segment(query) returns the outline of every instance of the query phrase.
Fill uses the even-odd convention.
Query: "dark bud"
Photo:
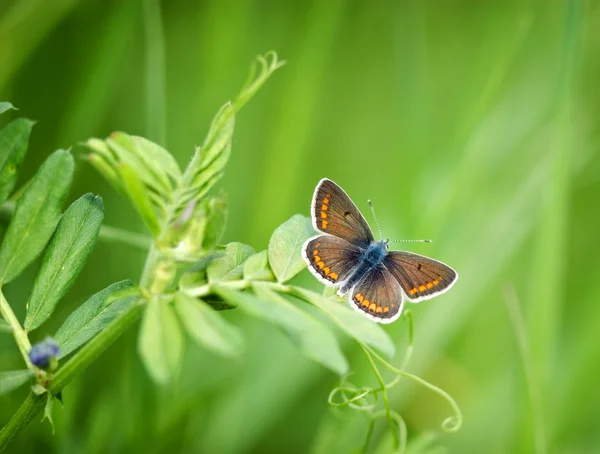
[[[47,337],[44,341],[33,345],[29,353],[29,357],[31,361],[36,367],[47,369],[50,366],[56,366],[56,358],[59,353],[59,348],[56,342],[51,337]]]

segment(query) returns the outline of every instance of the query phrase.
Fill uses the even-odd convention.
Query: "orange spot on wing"
[[[313,254],[315,257],[318,256],[318,251],[316,248],[313,252]]]
[[[429,281],[426,285],[427,288],[429,289],[433,288],[433,284],[430,282]]]
[[[417,294],[417,288],[413,288],[409,290],[409,293],[411,296],[415,294],[416,292]]]
[[[330,271],[330,268],[328,267],[325,268],[321,271],[323,271],[325,275],[329,275]]]
[[[321,217],[322,219],[326,219],[327,217],[327,212],[326,214],[323,210],[321,213]]]
[[[383,310],[384,314],[385,313],[389,312],[389,307],[385,307]]]
[[[364,300],[361,304],[362,307],[368,308],[369,306],[369,300]]]
[[[377,313],[381,313],[383,312],[383,308],[381,306],[377,306],[376,311]]]
[[[329,200],[328,198],[324,198],[323,203],[327,205],[329,204]]]
[[[419,291],[419,292],[423,292],[426,291],[426,287],[423,285],[421,285],[418,287]]]
[[[359,293],[355,295],[355,299],[360,302],[362,302],[364,298],[362,294],[360,293]]]
[[[328,222],[329,221],[323,220],[322,223],[322,228],[325,229],[327,228]]]
[[[325,204],[323,204],[321,208],[321,210],[326,211],[328,210],[328,206]]]
[[[437,286],[439,283],[440,282],[436,279],[433,280],[433,285]]]
[[[376,303],[371,303],[369,307],[370,312],[371,311],[375,311],[377,306]]]
[[[334,280],[337,280],[339,276],[338,275],[337,273],[333,272],[331,273],[330,273],[329,277]]]
[[[315,264],[321,269],[323,269],[324,265],[325,266],[323,261],[320,261]]]
[[[320,262],[321,260],[320,255],[319,257],[318,255],[314,257],[315,262]]]

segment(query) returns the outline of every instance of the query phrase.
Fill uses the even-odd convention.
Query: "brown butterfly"
[[[388,251],[388,240],[375,241],[367,222],[347,194],[335,182],[323,178],[316,187],[311,207],[311,215],[314,228],[323,233],[306,241],[303,247],[303,257],[309,266],[309,270],[322,282],[329,286],[337,287],[339,296],[348,295],[350,303],[355,309],[373,320],[382,323],[391,323],[401,315],[404,300],[414,303],[436,296],[449,290],[459,277],[453,269],[441,262],[413,253],[402,251]]]

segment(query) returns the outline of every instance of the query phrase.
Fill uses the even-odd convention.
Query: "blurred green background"
[[[12,102],[21,111],[3,115],[2,123],[19,114],[37,120],[21,181],[26,181],[51,151],[118,130],[149,137],[167,147],[183,166],[187,162],[219,106],[235,96],[255,55],[274,49],[287,62],[237,117],[232,158],[220,186],[229,194],[230,218],[225,238],[265,249],[272,230],[295,213],[308,214],[313,187],[324,175],[341,184],[368,215],[367,198],[373,199],[386,238],[433,238],[433,244],[401,246],[449,262],[462,276],[451,293],[413,307],[416,326],[415,351],[409,369],[452,393],[464,411],[465,423],[459,434],[445,435],[439,424],[451,411],[440,397],[404,381],[392,390],[392,404],[408,421],[410,453],[586,453],[599,451],[600,292],[597,287],[600,174],[600,4],[592,1],[453,2],[312,0],[307,2],[223,0],[202,1],[6,0],[0,2],[0,100]],[[331,410],[326,397],[338,378],[300,355],[280,331],[231,311],[225,317],[243,326],[249,348],[239,361],[224,360],[189,345],[182,377],[172,389],[159,389],[150,382],[136,354],[136,329],[127,333],[64,392],[65,407],[56,411],[57,432],[36,421],[14,441],[10,452],[100,453],[141,452],[264,453],[347,453],[361,445],[368,422],[359,412]],[[117,280],[139,277],[145,254],[124,246],[100,243],[63,307],[36,337],[52,333],[76,306],[92,293]],[[105,200],[107,224],[142,232],[144,227],[129,207],[86,163],[80,162],[71,198],[92,190]],[[346,341],[345,350],[353,360],[354,384],[375,383],[358,348]],[[1,369],[19,368],[21,360],[10,336],[0,337]],[[7,289],[7,300],[25,302],[35,273],[33,268]],[[0,425],[7,421],[27,394],[25,388],[0,400]],[[400,322],[385,328],[397,341],[401,362],[407,324]],[[389,453],[383,424],[378,425],[371,452]],[[321,286],[305,271],[302,282],[316,289]]]

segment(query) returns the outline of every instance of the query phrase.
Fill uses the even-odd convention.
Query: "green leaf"
[[[135,169],[140,178],[146,186],[153,188],[163,195],[168,196],[172,193],[174,183],[178,183],[182,175],[174,158],[163,148],[149,140],[119,132],[114,132],[105,142],[116,155],[119,161]]]
[[[297,214],[277,228],[271,237],[268,248],[268,256],[270,265],[279,283],[287,281],[292,278],[307,266],[301,255],[301,249],[306,240],[314,236],[315,233],[309,218]]]
[[[126,198],[129,197],[121,180],[121,178],[115,167],[103,156],[97,153],[93,153],[88,156],[88,161],[109,183],[117,192]]]
[[[344,303],[337,302],[314,292],[297,287],[292,287],[293,294],[314,305],[326,314],[331,320],[351,337],[362,343],[370,346],[378,350],[389,357],[393,357],[395,352],[395,346],[389,335],[377,324],[354,310]]]
[[[236,327],[226,322],[222,316],[203,301],[188,295],[180,291],[175,298],[175,308],[184,327],[191,338],[201,346],[214,352],[226,356],[238,356],[243,349],[243,338],[240,330]]]
[[[52,433],[54,436],[55,432],[55,429],[52,412],[53,410],[54,397],[53,396],[50,392],[47,392],[46,397],[46,402],[44,410],[44,414],[42,420],[42,422],[47,419],[48,419],[52,429]]]
[[[234,112],[231,103],[225,103],[217,113],[212,122],[207,136],[202,146],[197,148],[193,158],[184,174],[184,189],[189,193],[189,197],[182,199],[181,203],[185,205],[190,199],[200,200],[222,176],[231,152],[231,140],[234,128]]]
[[[157,383],[165,385],[173,381],[180,369],[183,350],[183,336],[179,324],[172,308],[168,301],[155,297],[149,301],[146,308],[139,335],[138,349],[142,359],[150,375]]]
[[[126,136],[130,138],[134,145],[136,154],[143,160],[146,165],[153,168],[157,172],[161,172],[167,175],[174,180],[178,181],[182,175],[178,164],[174,157],[165,149],[159,145],[143,137],[135,136],[128,136],[123,133],[115,133],[110,136],[118,142],[123,143],[119,136]]]
[[[205,208],[205,213],[207,221],[204,237],[202,243],[202,248],[205,250],[210,250],[220,243],[225,230],[227,218],[227,200],[226,195],[223,193],[216,197],[212,197],[206,201]]]
[[[244,279],[249,280],[274,281],[274,276],[269,266],[267,250],[251,255],[244,263],[243,272]]]
[[[128,165],[122,163],[119,167],[122,178],[127,192],[131,201],[136,209],[151,232],[156,236],[160,231],[160,226],[158,218],[150,200],[148,190],[144,185],[137,175],[135,170]]]
[[[37,328],[50,317],[58,302],[71,288],[86,262],[96,243],[104,215],[102,199],[98,196],[86,194],[69,206],[59,222],[43,260],[40,270],[37,276],[28,302],[25,328],[31,331]]]
[[[17,110],[16,109],[11,103],[7,102],[0,102],[0,114],[1,114],[9,110],[13,109]]]
[[[242,310],[251,315],[283,328],[293,342],[302,352],[306,356],[341,375],[348,373],[348,364],[332,332],[323,324],[285,299],[268,288],[265,284],[255,283],[253,287],[259,297],[250,294],[232,290],[224,287],[215,288],[216,293],[227,301],[237,305]]]
[[[123,281],[113,284],[93,295],[70,315],[56,333],[54,339],[60,347],[58,359],[63,358],[81,346],[100,332],[129,308],[137,301],[135,297],[122,295],[121,299],[115,300],[112,297],[127,289],[133,288],[131,281]]]
[[[237,112],[252,98],[276,70],[286,64],[284,60],[279,60],[276,52],[270,51],[263,56],[259,55],[251,68],[249,76],[240,93],[234,103],[234,111]],[[257,68],[260,64],[260,71],[257,76]]]
[[[0,205],[5,202],[15,186],[20,168],[27,150],[30,135],[34,122],[23,118],[19,118],[6,125],[0,132]]]
[[[33,371],[27,370],[4,371],[0,372],[0,395],[5,394],[19,387],[24,384],[33,376]]]
[[[12,280],[41,253],[53,232],[59,219],[62,205],[67,195],[72,180],[74,164],[71,154],[64,150],[58,150],[47,158],[17,203],[12,220],[8,228],[0,250],[0,283],[5,284]]]
[[[247,258],[251,256],[254,252],[253,248],[243,243],[235,242],[231,242],[225,249],[225,255],[213,261],[208,265],[207,272],[208,279],[212,282],[237,280],[242,278],[243,274],[243,264]]]

